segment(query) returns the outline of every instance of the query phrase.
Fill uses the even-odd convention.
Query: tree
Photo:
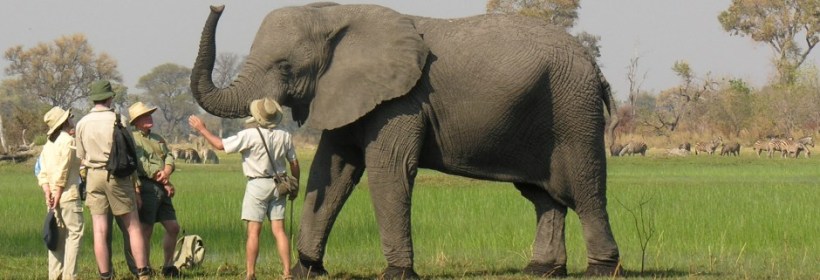
[[[803,63],[812,50],[820,40],[820,0],[733,0],[732,5],[718,16],[719,21],[725,30],[732,35],[749,36],[752,40],[768,44],[776,52],[775,64],[780,84],[789,84],[795,81],[795,72]]]
[[[518,14],[526,16],[541,18],[555,25],[568,29],[574,26],[578,16],[577,10],[580,6],[580,0],[489,0],[487,4],[487,13],[492,14]]]
[[[524,16],[540,18],[550,23],[563,28],[568,31],[575,25],[578,15],[577,11],[580,7],[580,0],[488,0],[486,8],[487,14],[518,14]],[[600,36],[581,31],[574,36],[586,49],[586,51],[596,59],[600,57]]]
[[[754,112],[753,113],[752,90],[748,84],[741,79],[731,79],[723,88],[717,91],[713,101],[708,104],[709,106],[708,112],[710,123],[724,135],[733,135],[738,138],[742,130],[750,126]]]
[[[59,106],[65,108],[78,107],[79,103],[87,98],[89,91],[88,85],[95,80],[102,79],[121,81],[121,76],[117,69],[117,62],[106,53],[96,54],[84,35],[78,34],[63,36],[57,39],[51,44],[41,43],[30,49],[25,49],[20,45],[9,48],[5,53],[5,58],[11,63],[4,71],[15,82],[8,85],[12,87],[14,92],[30,98],[36,98],[52,106]]]
[[[13,152],[13,147],[17,147],[28,143],[30,139],[25,138],[40,135],[44,135],[47,131],[47,127],[43,122],[42,115],[51,107],[37,99],[26,98],[24,94],[17,92],[16,80],[8,79],[0,82],[0,145],[3,151],[7,153]]]
[[[654,114],[654,117],[644,120],[644,124],[653,128],[657,134],[662,135],[676,130],[685,116],[694,114],[697,118],[697,113],[692,112],[693,107],[700,101],[703,95],[713,91],[714,82],[707,75],[702,84],[698,84],[696,76],[687,62],[683,61],[678,61],[673,65],[672,69],[681,79],[681,85],[661,92],[656,102]]]
[[[179,124],[187,120],[188,116],[199,113],[199,108],[192,96],[190,89],[190,83],[191,69],[175,64],[167,63],[156,67],[148,74],[140,78],[136,87],[145,91],[142,94],[145,102],[157,106],[162,117],[157,125],[163,125],[161,130],[163,135],[170,136],[182,136],[186,135],[188,131],[187,126],[180,126]]]

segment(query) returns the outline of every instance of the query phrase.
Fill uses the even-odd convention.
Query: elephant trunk
[[[191,90],[195,99],[204,110],[213,115],[226,118],[238,118],[250,115],[248,106],[251,100],[262,97],[261,92],[254,83],[244,82],[241,78],[231,83],[229,87],[223,89],[217,88],[213,82],[212,75],[216,57],[215,34],[217,24],[225,6],[210,6],[211,12],[208,17],[202,32],[199,50],[196,61],[192,70],[191,79]],[[247,95],[250,93],[260,95],[259,97]],[[240,77],[244,76],[247,78],[249,75],[240,75]]]

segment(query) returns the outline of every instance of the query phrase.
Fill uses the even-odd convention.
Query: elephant
[[[621,273],[619,253],[607,213],[605,135],[615,128],[605,128],[605,109],[612,118],[615,106],[610,87],[592,56],[567,32],[538,19],[508,15],[482,15],[458,19],[438,19],[401,14],[386,7],[374,5],[342,5],[324,2],[273,10],[262,20],[239,76],[227,87],[217,88],[212,80],[216,48],[215,30],[225,6],[213,6],[202,30],[198,54],[191,75],[191,90],[196,101],[205,111],[224,118],[248,117],[250,101],[267,96],[290,108],[294,121],[322,131],[307,180],[297,242],[298,260],[291,269],[297,279],[328,274],[323,261],[330,232],[343,206],[366,171],[380,235],[381,246],[387,265],[380,278],[419,278],[414,268],[414,251],[411,233],[411,207],[415,178],[420,167],[458,176],[510,183],[534,206],[536,225],[532,256],[521,272],[541,276],[566,276],[565,218],[569,207],[579,215],[587,250],[587,275],[615,275]]]

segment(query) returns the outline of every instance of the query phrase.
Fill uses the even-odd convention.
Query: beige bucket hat
[[[244,122],[247,124],[256,122],[260,127],[267,128],[274,128],[280,123],[283,117],[282,107],[275,101],[269,98],[253,100],[250,105],[251,117]]]
[[[141,116],[148,114],[152,114],[153,112],[157,110],[157,107],[149,107],[144,104],[145,103],[140,102],[136,102],[130,106],[128,110],[130,119],[129,124],[133,124],[134,121]]]
[[[46,135],[51,135],[58,127],[67,121],[71,114],[70,110],[64,110],[56,105],[48,111],[44,116],[44,122],[48,125],[49,129]]]

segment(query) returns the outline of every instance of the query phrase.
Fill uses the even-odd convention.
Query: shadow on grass
[[[522,273],[522,270],[517,268],[509,268],[500,270],[475,270],[464,272],[453,271],[451,272],[442,272],[425,275],[420,275],[421,279],[485,279],[489,278],[496,279],[544,279],[544,278]],[[692,277],[692,276],[713,278],[722,276],[720,273],[713,273],[701,272],[694,274],[687,271],[683,271],[671,269],[657,269],[655,270],[646,270],[642,273],[628,270],[624,271],[623,278],[646,278],[655,279]],[[379,279],[379,274],[335,273],[329,277],[319,278],[317,279]],[[576,273],[569,273],[568,278],[586,278],[583,271]],[[605,279],[611,277],[601,277]]]

